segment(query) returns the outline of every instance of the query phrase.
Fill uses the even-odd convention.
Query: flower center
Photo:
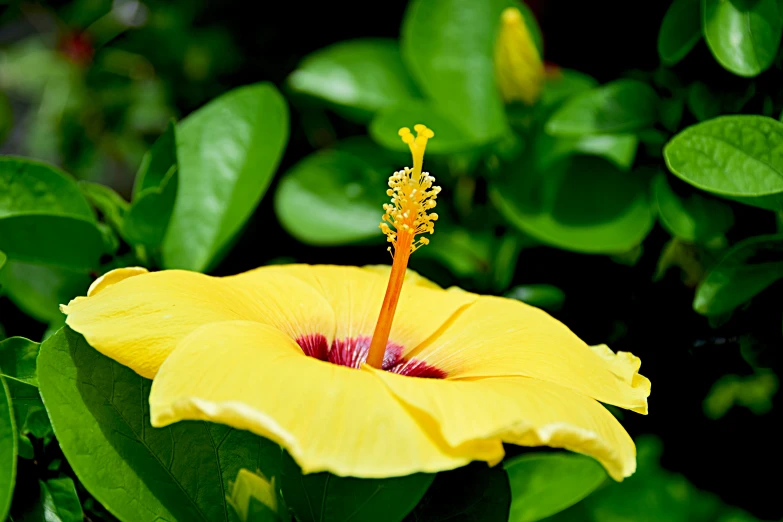
[[[436,205],[435,199],[441,190],[439,186],[433,186],[435,178],[422,171],[424,153],[428,140],[434,137],[433,131],[421,124],[413,126],[417,134],[415,138],[407,127],[400,129],[399,134],[404,142],[409,146],[413,160],[413,168],[406,167],[402,170],[394,173],[389,179],[387,195],[391,197],[391,202],[383,206],[385,213],[380,227],[391,245],[388,249],[392,254],[393,262],[389,280],[379,316],[368,350],[367,363],[376,368],[382,367],[388,343],[391,328],[410,256],[415,250],[429,243],[429,239],[420,235],[434,232],[434,223],[438,218],[437,213],[429,213]]]
[[[297,342],[305,354],[316,359],[334,364],[358,369],[366,360],[368,356],[371,342],[371,338],[367,336],[352,337],[333,341],[329,348],[326,337],[320,334],[301,336]],[[423,361],[415,359],[407,359],[403,357],[403,346],[388,341],[382,360],[381,369],[394,373],[407,376],[425,378],[444,378],[448,375],[442,370]]]

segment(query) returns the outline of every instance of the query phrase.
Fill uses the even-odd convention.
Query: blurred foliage
[[[306,40],[296,3],[284,18],[269,15],[258,30],[244,5],[152,0],[74,0],[52,3],[4,2],[0,13],[0,341],[0,373],[0,519],[18,520],[152,520],[150,513],[172,520],[311,520],[313,502],[339,519],[358,504],[366,520],[533,520],[614,522],[748,521],[783,517],[775,485],[759,471],[782,454],[770,435],[780,418],[783,250],[783,96],[780,88],[783,5],[777,1],[675,0],[645,7],[631,3],[580,6],[515,0],[411,0],[400,19],[331,34],[332,20],[319,20],[331,38]],[[615,484],[593,460],[571,454],[512,449],[502,467],[481,466],[384,482],[385,494],[375,495],[376,482],[301,473],[294,463],[261,438],[232,431],[225,451],[260,456],[266,470],[213,451],[204,432],[179,425],[143,437],[131,432],[120,413],[144,418],[138,398],[148,392],[148,383],[98,354],[64,326],[58,306],[85,292],[94,279],[115,267],[179,268],[223,274],[277,262],[380,263],[386,254],[378,227],[387,177],[409,161],[396,130],[420,121],[436,131],[424,163],[442,187],[437,235],[412,258],[412,267],[438,283],[518,299],[561,317],[589,342],[607,342],[640,355],[655,385],[649,420],[615,411],[638,442],[638,473]],[[161,467],[158,441],[177,433],[192,459],[221,473],[171,475]],[[285,69],[286,79],[265,77],[254,68],[259,51]],[[76,353],[82,368],[114,368],[77,381]],[[105,397],[89,392],[119,385],[133,394]],[[58,348],[38,360],[39,340]],[[135,442],[127,454],[116,450],[123,436]],[[212,499],[208,506],[193,504],[194,490]],[[635,8],[647,16],[622,16]]]

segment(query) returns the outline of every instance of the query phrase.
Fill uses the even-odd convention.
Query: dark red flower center
[[[372,338],[364,336],[334,340],[330,347],[325,336],[321,334],[311,334],[297,338],[297,342],[305,354],[319,360],[339,365],[358,369],[366,360]],[[388,341],[382,367],[385,371],[413,377],[442,379],[447,376],[446,372],[425,362],[414,358],[408,359],[402,356],[403,350],[402,346]]]

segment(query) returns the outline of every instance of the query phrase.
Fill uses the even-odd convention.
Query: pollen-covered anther
[[[428,140],[434,136],[434,132],[422,124],[414,125],[416,137],[407,126],[400,129],[399,134],[403,142],[409,146],[413,160],[413,167],[394,172],[389,179],[387,194],[392,200],[383,206],[385,213],[380,227],[396,252],[398,248],[408,248],[412,252],[429,242],[428,239],[416,237],[422,234],[434,232],[434,223],[438,218],[437,214],[429,212],[436,207],[436,198],[441,190],[439,186],[434,186],[435,178],[422,170],[423,158]]]

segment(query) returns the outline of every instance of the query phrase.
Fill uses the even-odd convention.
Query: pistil
[[[434,233],[434,222],[438,219],[438,215],[429,211],[436,206],[435,200],[441,188],[433,185],[435,178],[422,171],[424,154],[428,140],[434,136],[433,131],[420,124],[413,127],[417,134],[415,138],[408,127],[400,129],[399,134],[412,151],[413,167],[396,172],[390,177],[388,194],[392,201],[384,206],[385,214],[379,228],[387,235],[387,241],[392,245],[387,249],[392,253],[393,263],[386,291],[367,357],[367,364],[377,368],[381,368],[393,321],[403,284],[410,255],[420,247],[429,243],[429,239],[420,235]]]

